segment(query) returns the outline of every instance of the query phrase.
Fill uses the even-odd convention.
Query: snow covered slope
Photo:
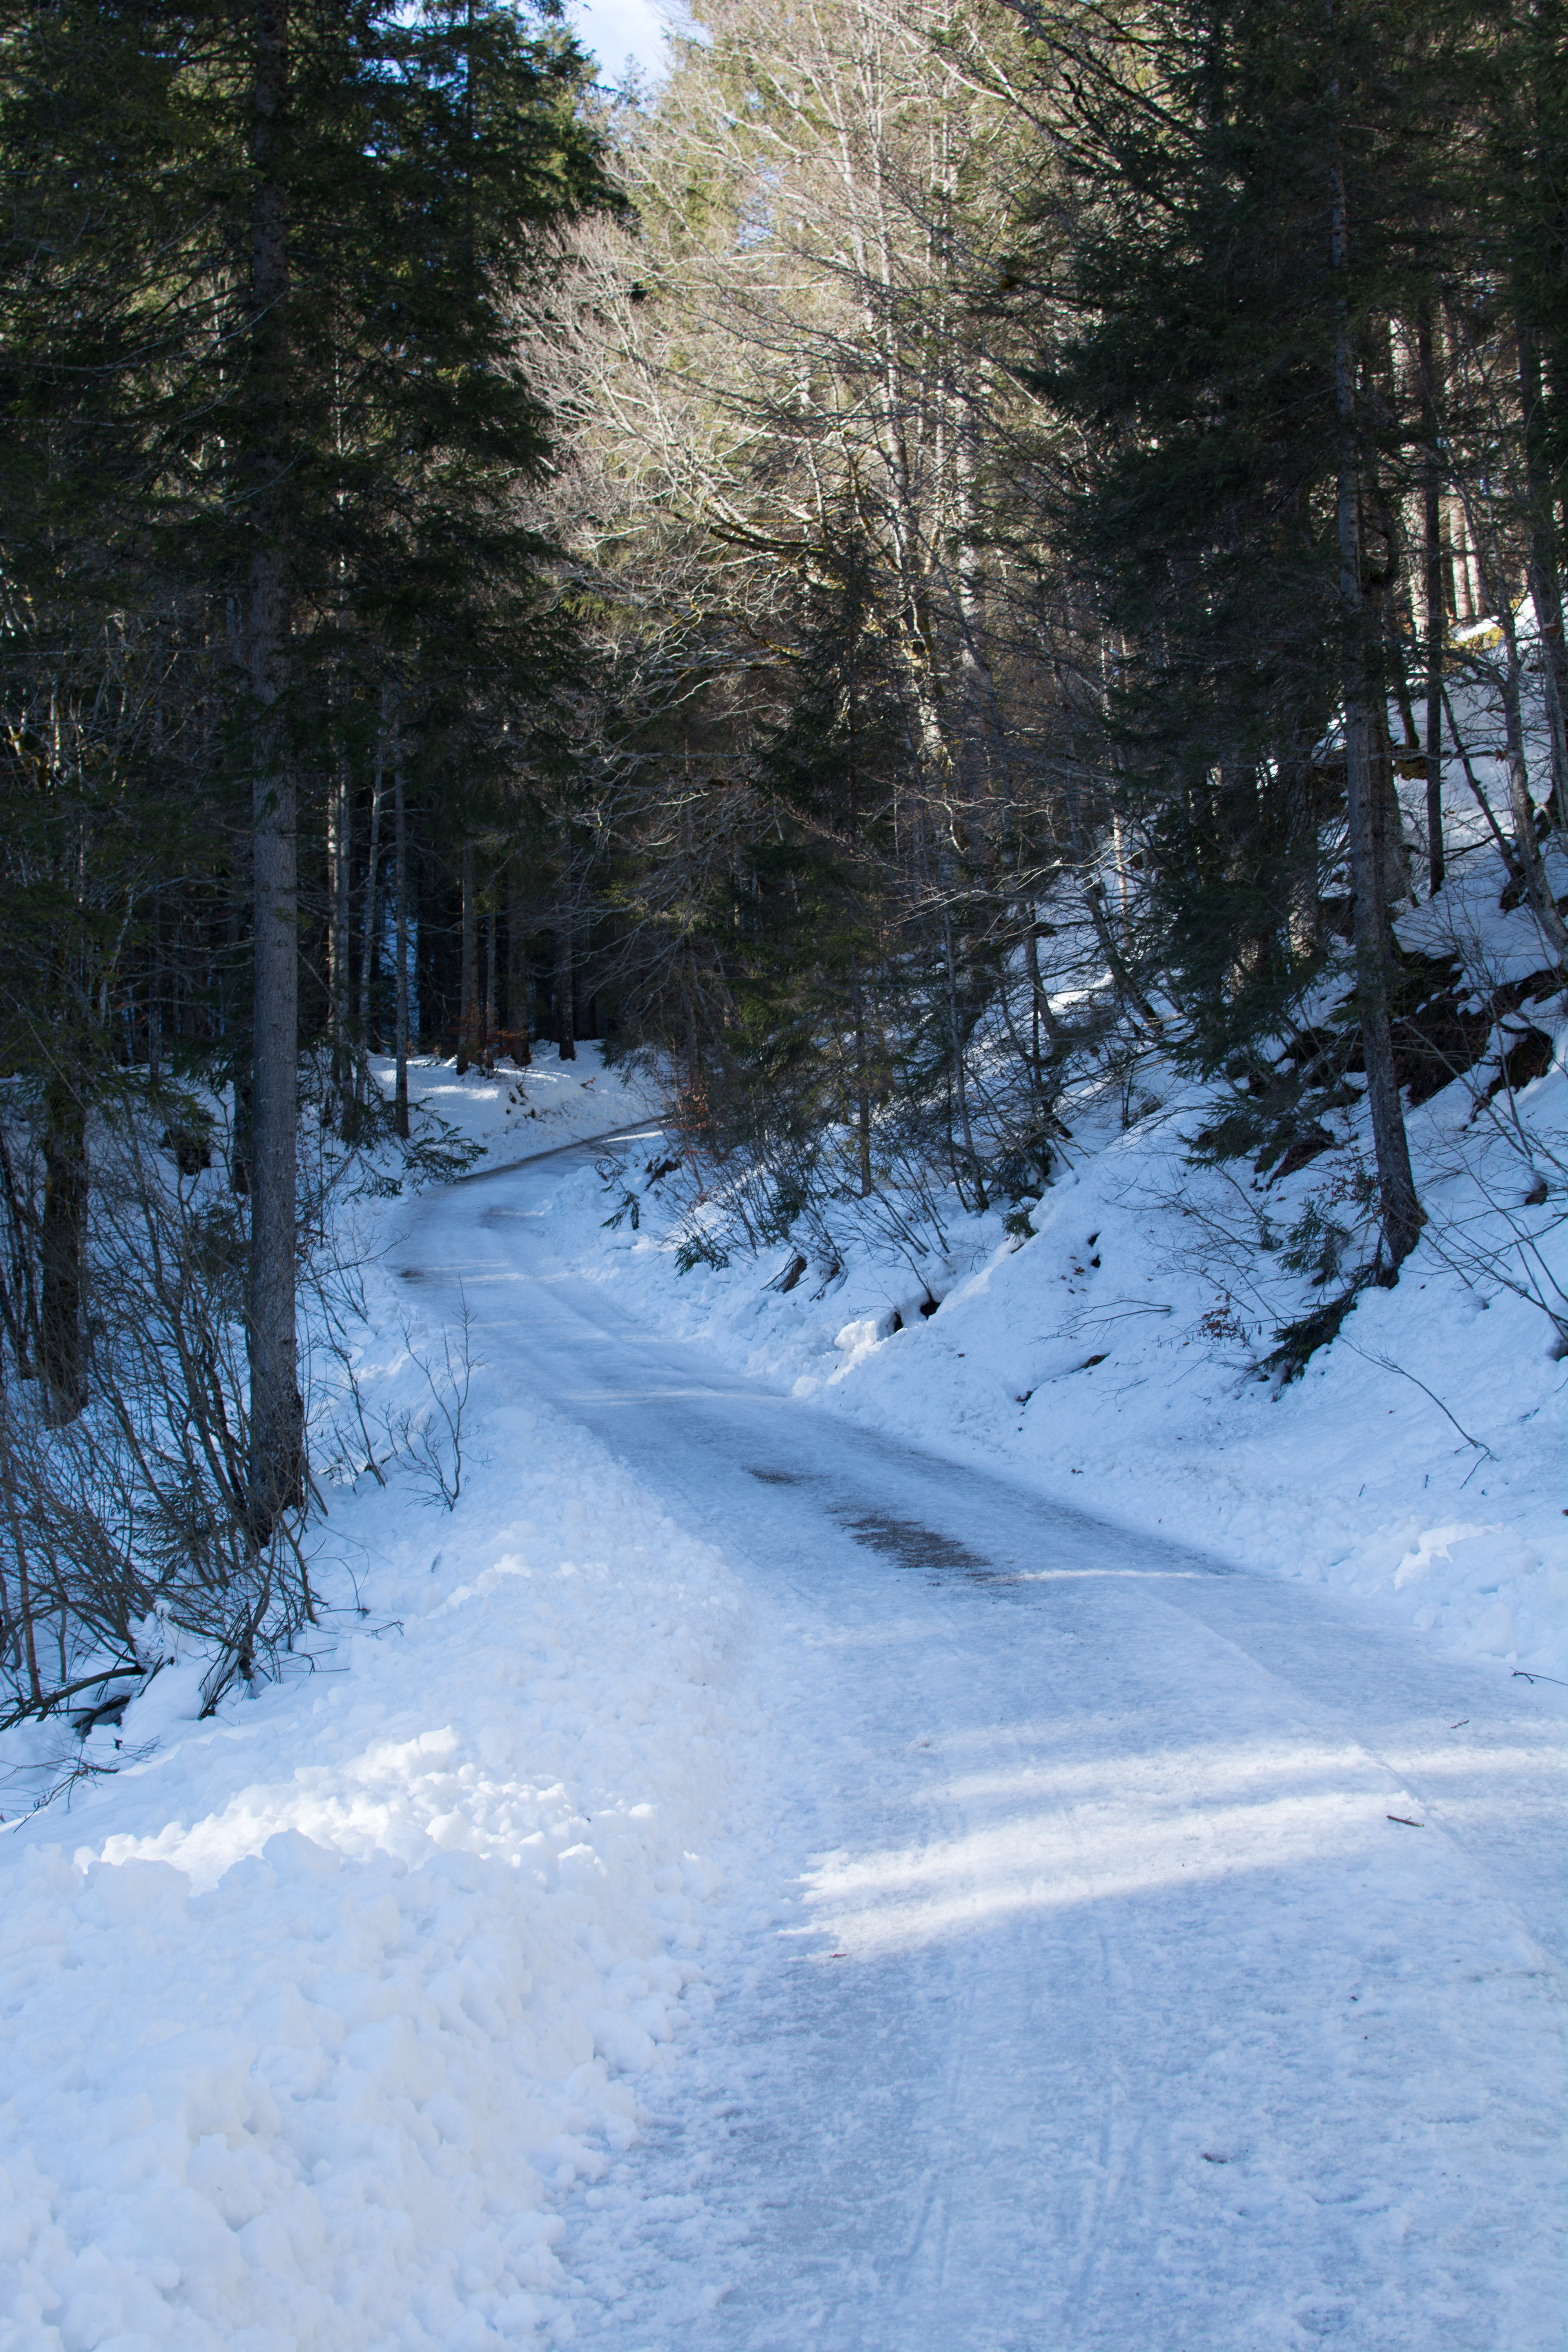
[[[1429,1226],[1394,1289],[1364,1289],[1336,1341],[1289,1385],[1258,1377],[1275,1324],[1322,1297],[1289,1272],[1291,1244],[1353,1214],[1372,1156],[1363,1105],[1337,1116],[1321,1153],[1283,1176],[1193,1165],[1190,1139],[1214,1115],[1215,1094],[1147,1060],[1131,1105],[1086,1087],[1067,1109],[1073,1133],[1059,1176],[1024,1221],[967,1214],[951,1195],[927,1255],[898,1255],[858,1231],[853,1202],[835,1206],[833,1258],[807,1239],[679,1273],[677,1244],[722,1203],[678,1212],[647,1179],[658,1153],[631,1151],[625,1161],[639,1219],[605,1229],[625,1190],[583,1174],[559,1196],[557,1246],[663,1328],[700,1339],[739,1367],[885,1430],[1006,1465],[1081,1507],[1181,1538],[1238,1563],[1355,1590],[1444,1647],[1568,1680],[1568,1373],[1552,1320],[1510,1283],[1558,1295],[1567,1307],[1568,1024],[1560,998],[1530,1001],[1470,1081],[1447,1085],[1410,1113],[1411,1147]],[[1454,953],[1491,989],[1539,970],[1543,950],[1526,913],[1498,913],[1501,867],[1483,848],[1442,897],[1400,926],[1408,949]],[[1525,1032],[1551,1045],[1544,1073],[1489,1104],[1497,1055]],[[1529,1207],[1530,1148],[1553,1174],[1552,1201]]]
[[[426,1058],[409,1063],[410,1100],[444,1121],[466,1140],[482,1145],[492,1162],[525,1156],[597,1136],[642,1118],[656,1107],[656,1094],[645,1076],[617,1066],[605,1069],[598,1042],[579,1043],[575,1062],[563,1062],[553,1043],[535,1042],[530,1065],[521,1071],[505,1062],[489,1076],[474,1065],[459,1079],[452,1061]],[[371,1056],[370,1066],[389,1099],[395,1089],[395,1066],[388,1057]]]

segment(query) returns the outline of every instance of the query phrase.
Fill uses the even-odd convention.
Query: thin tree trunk
[[[256,170],[252,288],[256,491],[249,584],[248,657],[256,735],[253,813],[255,990],[250,1158],[252,1226],[247,1333],[250,1382],[249,1510],[254,1538],[261,1544],[300,1491],[303,1470],[302,1405],[298,1388],[295,1277],[298,1090],[298,893],[295,787],[280,709],[290,612],[284,546],[287,449],[289,247],[286,190],[289,0],[258,0],[254,92]]]
[[[1442,579],[1442,526],[1436,352],[1431,302],[1422,301],[1417,317],[1417,361],[1426,454],[1423,482],[1426,801],[1429,891],[1434,896],[1443,887],[1446,867],[1441,795],[1442,735],[1442,667],[1447,625]]]
[[[1500,826],[1485,792],[1476,774],[1465,742],[1460,733],[1451,702],[1445,688],[1442,691],[1449,734],[1474,798],[1483,815],[1511,880],[1522,883],[1522,877],[1510,841]]]
[[[1059,1050],[1058,1034],[1040,969],[1038,950],[1039,927],[1031,908],[1027,910],[1026,950],[1031,991],[1032,1047],[1036,1089],[1042,1098],[1045,1093],[1040,1041],[1042,1031],[1054,1058]]]
[[[408,872],[406,804],[399,710],[395,721],[394,753],[395,940],[395,1132],[405,1140],[410,1133],[408,1075],[409,1040],[408,920]]]
[[[1163,1022],[1145,992],[1140,987],[1115,940],[1106,909],[1104,884],[1097,879],[1085,885],[1084,893],[1086,907],[1110,977],[1124,1005],[1130,1005],[1154,1041],[1164,1042]]]
[[[379,929],[380,841],[384,803],[388,727],[389,689],[384,682],[373,781],[360,961],[358,1018],[361,1055],[367,1050],[371,1029],[373,988]]]
[[[572,904],[570,851],[563,852],[563,866],[556,910],[554,988],[556,1040],[560,1061],[575,1061],[574,946],[574,917]]]
[[[1511,596],[1500,563],[1490,558],[1479,562],[1483,589],[1496,615],[1505,645],[1501,685],[1507,766],[1516,869],[1527,900],[1560,968],[1568,961],[1568,927],[1552,898],[1536,830],[1522,726],[1521,669]]]
[[[481,1064],[487,1074],[493,1073],[498,1006],[497,940],[497,914],[495,891],[492,885],[485,915],[485,985],[483,1007],[483,1030],[481,1039]]]
[[[58,1427],[76,1420],[87,1400],[82,1299],[88,1183],[85,1108],[78,1092],[61,1074],[54,1074],[46,1087],[44,1148],[45,1185],[40,1250],[40,1370],[43,1377],[47,1419]]]
[[[461,865],[461,943],[459,1024],[456,1061],[457,1076],[461,1076],[467,1073],[472,1049],[476,1017],[477,962],[474,848],[471,839],[464,843]]]
[[[1389,625],[1386,617],[1388,600],[1386,593],[1384,599],[1385,617],[1382,646],[1391,669],[1391,683],[1401,717],[1402,730],[1401,749],[1408,754],[1420,751],[1421,739],[1416,728],[1405,665],[1401,640],[1396,628]]]
[[[1152,1004],[1135,980],[1116,942],[1106,910],[1103,883],[1085,878],[1083,885],[1085,906],[1121,1003],[1132,1009],[1155,1041],[1163,1043],[1163,1024]],[[1074,860],[1080,874],[1087,877],[1090,867],[1084,831],[1080,823],[1077,783],[1069,779],[1067,784],[1065,802]]]
[[[1390,931],[1384,899],[1369,698],[1367,618],[1362,584],[1353,369],[1348,300],[1348,236],[1342,173],[1336,154],[1331,165],[1332,264],[1339,288],[1334,385],[1339,437],[1336,501],[1348,811],[1358,1004],[1379,1185],[1384,1243],[1395,1270],[1416,1243],[1423,1220],[1410,1163],[1394,1053],[1390,1003]]]
[[[527,966],[527,924],[524,902],[514,887],[508,915],[508,969],[507,1013],[512,1059],[519,1067],[531,1066]]]

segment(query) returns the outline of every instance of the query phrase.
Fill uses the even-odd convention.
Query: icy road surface
[[[626,1320],[611,1292],[553,1255],[549,1205],[560,1160],[458,1187],[423,1208],[399,1254],[423,1299],[461,1276],[483,1351],[607,1440],[688,1528],[722,1546],[754,1597],[758,1765],[731,1858],[732,1886],[707,1965],[720,2006],[648,2095],[658,2109],[640,2148],[565,2208],[578,2339],[633,2352],[807,2347],[854,2352],[1250,2352],[1304,2346],[1529,2352],[1561,2344],[1562,1693],[1419,1652],[1344,1603],[1124,1534],[995,1478],[881,1439],[741,1379]]]

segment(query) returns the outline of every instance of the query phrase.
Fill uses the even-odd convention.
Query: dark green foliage
[[[180,968],[180,1034],[216,1044],[244,1000],[243,792],[251,753],[239,625],[255,483],[235,471],[263,385],[246,320],[251,231],[250,13],[209,4],[153,12],[94,0],[0,16],[0,531],[10,601],[0,792],[5,835],[0,906],[9,949],[0,1013],[21,1059],[42,1017],[100,1027],[130,981],[142,999],[114,1049],[146,1052],[147,994]],[[289,230],[288,445],[282,453],[289,630],[284,709],[304,797],[307,890],[321,802],[336,771],[368,790],[389,664],[401,667],[405,762],[421,801],[463,795],[468,823],[514,783],[572,651],[542,543],[517,495],[548,454],[548,420],[517,359],[516,316],[556,225],[607,196],[595,131],[581,108],[586,64],[567,38],[489,1],[411,10],[356,0],[292,9],[285,172]]]
[[[713,1106],[726,1131],[812,1145],[830,1125],[854,1129],[857,1137],[856,1181],[868,1190],[871,1115],[891,1089],[894,1048],[889,1039],[906,982],[898,966],[900,911],[890,861],[892,803],[905,748],[901,709],[867,571],[852,536],[831,581],[806,588],[802,599],[799,640],[781,685],[785,711],[757,748],[758,791],[765,814],[746,848],[730,903],[726,955],[734,1015],[724,1038],[726,1086]],[[784,1231],[790,1215],[782,1204],[773,1222]]]
[[[500,822],[547,764],[576,644],[525,495],[549,458],[550,421],[520,361],[519,316],[555,264],[555,233],[588,206],[610,202],[584,57],[563,31],[492,0],[139,6],[119,0],[0,4],[0,552],[7,661],[0,683],[0,1068],[24,1073],[41,1108],[42,1207],[11,1213],[0,1475],[28,1480],[26,1507],[57,1551],[58,1658],[125,1629],[164,1592],[174,1615],[246,1660],[310,1600],[287,1540],[242,1501],[244,1423],[261,1427],[257,1349],[236,1350],[237,1318],[257,1336],[259,1257],[291,1272],[319,1204],[295,1192],[295,1048],[331,1041],[310,1106],[363,1142],[386,1139],[380,1097],[364,1086],[351,949],[379,964],[391,842],[383,824],[371,885],[371,803],[395,759],[415,815],[416,853]],[[253,1083],[251,827],[288,847],[274,920],[279,1044],[266,1091]],[[216,1156],[211,1090],[232,1091],[231,1206],[193,1208],[189,1192]],[[474,1156],[453,1134],[425,1135],[405,1155],[416,1175],[449,1178]],[[275,1389],[295,1412],[292,1281],[280,1287]],[[0,1613],[16,1673],[34,1638],[8,1580]],[[36,1444],[15,1374],[37,1372],[49,1449]],[[185,1466],[153,1460],[170,1425]],[[103,1430],[138,1457],[121,1473]],[[273,1485],[293,1508],[299,1468]],[[297,937],[301,1020],[291,1021]]]
[[[1310,1280],[1315,1287],[1323,1287],[1335,1277],[1352,1236],[1349,1229],[1330,1213],[1321,1199],[1315,1195],[1309,1200],[1300,1218],[1289,1230],[1280,1254],[1280,1263],[1287,1271]]]
[[[721,1270],[729,1265],[728,1253],[710,1234],[699,1230],[688,1232],[678,1245],[676,1255],[677,1271],[681,1275],[689,1274],[700,1264],[716,1270]]]
[[[1274,1334],[1277,1345],[1260,1360],[1260,1374],[1272,1377],[1278,1386],[1283,1386],[1300,1377],[1311,1357],[1321,1349],[1331,1343],[1372,1275],[1364,1269],[1342,1292],[1304,1316],[1279,1328]]]
[[[1560,488],[1568,473],[1568,32],[1561,0],[1518,0],[1500,16],[1482,91],[1485,150],[1475,173],[1472,200],[1476,215],[1489,229],[1489,260],[1509,284],[1517,317],[1540,370],[1536,403],[1525,420],[1542,479]]]
[[[1186,1018],[1177,1050],[1181,1059],[1204,1076],[1212,1076],[1255,1041],[1288,1032],[1302,1003],[1322,976],[1334,943],[1316,921],[1315,828],[1305,819],[1294,829],[1286,789],[1270,771],[1247,768],[1171,796],[1157,806],[1149,827],[1152,861],[1151,908],[1162,959]],[[1292,938],[1292,902],[1304,898],[1308,919]]]

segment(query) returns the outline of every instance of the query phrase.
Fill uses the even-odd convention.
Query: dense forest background
[[[1212,0],[1212,5],[710,0],[655,95],[605,90],[559,24],[484,1],[159,6],[62,0],[0,8],[3,834],[0,848],[0,1510],[7,1676],[19,1711],[84,1706],[162,1614],[214,1641],[214,1696],[312,1609],[300,1528],[311,1496],[300,1332],[331,1188],[440,1153],[409,1114],[410,1056],[527,1066],[532,1039],[647,1054],[667,1081],[673,1148],[751,1243],[781,1239],[844,1198],[906,1237],[938,1208],[1026,1202],[1051,1180],[1069,1075],[1092,1064],[1134,1121],[1151,1053],[1220,1087],[1202,1150],[1280,1168],[1321,1149],[1325,1111],[1364,1088],[1374,1149],[1358,1243],[1320,1267],[1322,1304],[1279,1340],[1289,1364],[1330,1339],[1360,1285],[1393,1280],[1424,1229],[1405,1108],[1475,1059],[1493,1030],[1458,964],[1400,949],[1394,918],[1446,887],[1443,761],[1458,757],[1556,990],[1568,936],[1551,869],[1568,814],[1562,568],[1568,362],[1568,79],[1557,0]],[[1507,791],[1495,803],[1464,735],[1479,710]]]

